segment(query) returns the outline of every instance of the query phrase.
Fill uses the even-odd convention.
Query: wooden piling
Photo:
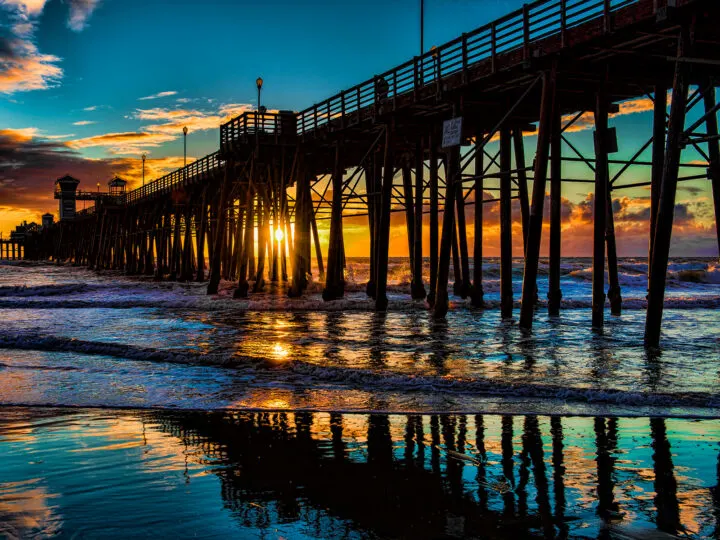
[[[483,217],[484,175],[484,148],[482,144],[482,132],[478,131],[475,137],[475,171],[474,194],[475,201],[474,210],[474,233],[473,274],[473,284],[471,292],[471,301],[473,306],[481,308],[484,304],[484,294],[482,280],[482,275],[483,263],[482,259],[483,253]]]
[[[648,287],[650,280],[651,263],[653,255],[653,246],[657,220],[657,216],[665,157],[667,100],[667,90],[664,84],[656,84],[654,94],[653,131],[652,158],[650,204],[650,215],[648,251]]]
[[[379,222],[377,260],[376,291],[375,311],[386,311],[388,305],[387,290],[388,265],[391,209],[391,204],[394,174],[394,126],[388,125],[386,129],[383,169],[383,180],[380,203],[380,218]]]
[[[705,81],[705,88],[703,98],[706,117],[706,123],[708,143],[709,170],[708,170],[711,182],[715,215],[716,233],[718,249],[720,254],[720,142],[718,139],[718,127],[717,112],[711,111],[716,105],[716,90],[714,85],[714,81]]]
[[[414,263],[415,223],[414,208],[413,189],[411,165],[410,160],[410,156],[406,154],[403,158],[401,167],[403,188],[403,203],[405,211],[407,239],[408,239],[408,253],[410,270],[412,275],[411,283],[414,279],[414,275],[415,267]]]
[[[651,265],[644,341],[647,347],[658,347],[661,329],[667,268],[668,263],[681,151],[681,146],[686,115],[687,95],[689,83],[688,76],[688,64],[679,60],[676,63],[671,106],[661,187],[660,192]],[[680,33],[678,44],[678,59],[684,57],[689,47],[687,42],[689,38],[687,29],[683,28]]]
[[[560,283],[561,261],[561,230],[562,208],[562,118],[557,106],[553,112],[550,146],[550,217],[548,275],[548,315],[553,316],[559,315],[562,293]]]
[[[368,297],[375,298],[376,294],[376,285],[375,278],[377,271],[377,236],[379,228],[379,220],[380,194],[382,181],[381,176],[381,168],[377,160],[376,153],[374,152],[369,158],[364,171],[366,186],[369,231],[370,235],[369,256],[370,261],[368,282],[366,286],[366,293]]]
[[[529,222],[529,203],[527,181],[525,154],[522,128],[514,128],[512,132],[516,165],[516,174],[518,190],[518,197],[520,205],[521,217],[523,236],[523,250],[526,251],[527,245],[527,234]]]
[[[458,237],[457,214],[455,217],[452,233],[451,244],[452,264],[454,277],[453,290],[453,296],[462,297],[463,284],[462,267],[460,260]],[[458,188],[456,185],[456,193]]]
[[[470,289],[469,255],[468,253],[467,234],[465,208],[464,191],[462,181],[457,186],[455,193],[456,199],[457,223],[457,231],[459,248],[461,275],[459,291],[459,296],[464,299],[468,296]]]
[[[340,298],[344,295],[343,248],[342,215],[342,199],[343,177],[344,172],[341,160],[340,144],[337,144],[335,154],[335,164],[331,180],[332,184],[332,202],[330,232],[330,238],[328,250],[326,283],[322,294],[323,300],[328,301]]]
[[[424,150],[421,138],[416,144],[415,155],[415,210],[414,215],[415,219],[414,238],[414,246],[413,265],[414,263],[413,277],[411,285],[411,294],[413,299],[422,299],[426,297],[426,293],[423,281],[423,233],[422,235],[424,202],[423,198],[424,192]]]
[[[312,211],[312,205],[310,187],[310,178],[308,173],[303,167],[299,167],[296,184],[295,225],[293,272],[292,282],[288,292],[289,297],[299,297],[307,286],[307,277],[310,271],[310,223]]]
[[[201,201],[196,216],[196,223],[200,223],[196,233],[197,267],[196,282],[202,282],[205,278],[205,240],[207,228],[207,208],[206,204],[207,192],[207,186],[205,186],[202,192]]]
[[[221,183],[220,194],[217,207],[217,216],[216,220],[217,224],[215,228],[213,242],[213,251],[211,255],[211,261],[210,276],[207,288],[207,294],[217,294],[220,280],[221,272],[220,268],[222,247],[226,226],[226,212],[227,202],[229,195],[231,180],[231,171],[234,167],[232,162],[228,162],[225,167],[223,179]]]
[[[511,201],[512,193],[511,170],[511,133],[509,128],[505,126],[500,129],[500,240],[501,260],[500,264],[501,318],[512,318],[513,304],[512,279],[512,224]]]
[[[170,268],[170,275],[169,279],[172,281],[176,281],[179,275],[180,271],[181,238],[180,234],[181,232],[180,225],[181,227],[181,208],[179,204],[175,204],[174,223],[173,228],[174,226]]]
[[[264,290],[265,280],[265,265],[267,242],[267,226],[266,221],[267,217],[265,207],[266,198],[265,195],[265,186],[262,182],[257,185],[257,204],[256,209],[257,217],[258,245],[257,264],[255,276],[255,281],[253,285],[253,292],[258,292]]]
[[[528,230],[523,278],[522,299],[519,326],[525,329],[531,329],[532,325],[537,285],[537,278],[542,230],[549,151],[556,98],[556,64],[550,71],[544,74],[540,110],[540,118],[537,141],[532,199],[532,204],[528,221]]]
[[[431,134],[429,138],[429,180],[430,202],[429,229],[429,242],[430,278],[429,289],[427,300],[429,306],[434,308],[438,274],[439,218],[438,213],[439,209],[438,184],[438,169],[437,138]]]
[[[456,191],[460,173],[460,146],[447,149],[446,188],[441,240],[438,268],[438,274],[435,292],[434,318],[444,318],[449,308],[448,287],[452,237],[455,229],[455,214],[454,209],[456,198]]]
[[[611,192],[608,187],[606,207],[606,244],[607,250],[608,282],[609,286],[607,296],[610,303],[611,310],[611,314],[618,316],[621,314],[622,304],[621,290],[619,280],[617,250],[615,234],[613,209]]]
[[[234,292],[234,298],[245,298],[248,296],[249,286],[248,279],[250,258],[253,257],[255,239],[254,234],[255,227],[253,210],[254,192],[252,183],[248,180],[248,184],[242,192],[241,204],[244,206],[245,211],[243,216],[245,221],[244,229],[243,248],[241,252],[238,274],[238,284]]]
[[[318,272],[319,280],[322,281],[325,279],[325,271],[322,252],[317,225],[315,214],[314,210],[311,216],[311,229],[315,251],[316,261],[318,268]]]
[[[608,158],[608,120],[609,104],[604,82],[596,96],[595,125],[595,182],[593,224],[593,255],[592,278],[592,328],[602,328],[604,323],[605,285],[605,247],[607,206],[609,181]]]
[[[192,265],[192,210],[189,204],[186,204],[183,219],[184,217],[185,231],[183,245],[183,249],[181,265],[180,280],[183,281],[191,281],[193,272]]]

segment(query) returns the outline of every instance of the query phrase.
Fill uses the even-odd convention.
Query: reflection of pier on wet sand
[[[56,444],[62,468],[74,459],[83,460],[71,474],[97,473],[99,464],[109,467],[132,465],[118,484],[103,485],[104,511],[131,503],[112,500],[116,488],[127,498],[128,473],[140,491],[155,466],[160,469],[166,502],[178,496],[172,488],[176,485],[191,493],[209,472],[219,479],[220,490],[203,494],[203,514],[188,521],[209,532],[214,513],[227,508],[238,526],[258,533],[297,533],[324,538],[337,536],[531,538],[636,538],[641,534],[710,536],[719,530],[718,494],[720,426],[717,421],[693,422],[669,419],[581,418],[482,415],[472,416],[368,415],[296,412],[235,413],[69,411],[43,411],[37,419],[32,409],[21,409],[0,424],[0,452],[20,443],[28,449]],[[151,515],[155,533],[163,534],[164,521],[175,523],[183,514],[165,516]],[[72,494],[55,495],[53,506],[59,512],[70,512]],[[3,504],[18,486],[0,483],[0,511],[12,521]],[[92,420],[91,433],[76,429]],[[150,490],[141,504],[153,504]],[[13,471],[13,453],[9,452],[9,470]]]

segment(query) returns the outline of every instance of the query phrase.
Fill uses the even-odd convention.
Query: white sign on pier
[[[442,148],[448,148],[454,146],[458,146],[461,144],[462,134],[462,116],[444,121],[443,126]]]

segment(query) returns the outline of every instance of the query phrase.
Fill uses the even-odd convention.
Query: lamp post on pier
[[[142,184],[143,188],[145,184],[145,165],[146,157],[147,157],[145,153],[143,153],[141,157],[142,159]]]
[[[264,80],[260,77],[259,76],[256,80],[256,84],[258,93],[257,106],[259,111],[261,107],[261,92]]]
[[[186,125],[184,128],[183,126],[184,146],[184,168],[186,165],[186,157],[187,143],[186,145],[188,129]]]

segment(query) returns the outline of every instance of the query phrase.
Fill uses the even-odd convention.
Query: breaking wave
[[[51,352],[64,352],[108,356],[130,360],[225,367],[231,367],[234,371],[251,372],[257,376],[256,385],[280,386],[285,385],[308,387],[328,386],[367,390],[377,390],[472,396],[521,397],[613,405],[714,408],[720,407],[720,396],[702,392],[646,392],[623,389],[601,389],[578,386],[557,385],[549,383],[507,382],[484,378],[470,378],[428,375],[417,375],[388,371],[381,372],[360,368],[325,366],[299,360],[275,362],[259,357],[230,354],[222,350],[207,352],[188,350],[164,350],[118,343],[97,342],[59,337],[26,334],[22,336],[0,336],[0,349],[37,350]],[[0,364],[0,369],[10,366]]]
[[[0,286],[0,297],[39,297],[65,295],[83,293],[93,290],[106,289],[109,287],[100,285],[94,286],[82,283],[70,283],[68,284],[40,285],[36,286]]]

